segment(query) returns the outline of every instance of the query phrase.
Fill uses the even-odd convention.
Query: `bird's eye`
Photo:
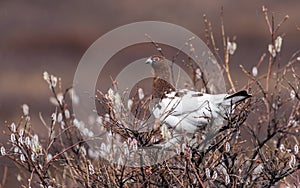
[[[160,58],[156,56],[152,58],[153,62],[156,62],[160,60]]]

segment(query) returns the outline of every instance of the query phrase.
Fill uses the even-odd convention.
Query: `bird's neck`
[[[169,64],[167,62],[161,61],[163,62],[159,62],[153,65],[154,74],[153,85],[153,98],[162,98],[165,94],[167,92],[174,91],[175,89],[173,85],[172,86],[173,82],[171,76],[171,72]]]
[[[158,78],[165,80],[165,81],[170,83],[171,84],[172,84],[171,75],[170,67],[167,65],[163,65],[165,66],[157,65],[160,67],[154,67],[155,73],[154,71],[154,75],[157,79]]]

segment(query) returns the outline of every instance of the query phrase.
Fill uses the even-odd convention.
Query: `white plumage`
[[[235,104],[248,98],[251,97],[245,90],[240,91],[231,95],[225,94],[215,94],[217,95],[203,93],[186,89],[169,92],[176,89],[169,87],[164,87],[163,83],[172,83],[170,68],[167,60],[163,56],[155,55],[147,59],[146,63],[151,65],[154,71],[153,96],[161,98],[159,102],[154,107],[152,112],[155,118],[160,120],[160,125],[166,125],[171,127],[174,129],[173,133],[173,137],[169,140],[165,146],[171,146],[170,144],[178,143],[179,139],[183,138],[182,135],[191,141],[197,131],[205,130],[205,135],[201,135],[204,137],[213,137],[218,130],[222,127],[223,123],[224,117],[234,109]],[[165,93],[159,94],[155,91],[161,91],[162,87]],[[157,80],[163,80],[166,82],[157,82]],[[208,142],[207,138],[205,142]]]
[[[161,122],[166,124],[174,128],[178,132],[194,133],[198,130],[210,124],[213,126],[217,126],[222,125],[225,115],[233,109],[235,104],[251,96],[245,91],[241,91],[236,93],[232,95],[222,94],[213,95],[184,89],[185,90],[181,90],[168,93],[154,108],[153,113],[156,118],[160,119]]]

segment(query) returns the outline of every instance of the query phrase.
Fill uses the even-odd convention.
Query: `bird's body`
[[[163,85],[158,85],[163,83],[155,83],[155,79],[160,79],[169,84],[171,83],[171,75],[169,63],[164,57],[156,55],[147,59],[146,63],[151,65],[154,71],[153,95],[160,96],[160,100],[154,107],[152,112],[155,118],[160,120],[161,125],[166,125],[171,127],[174,129],[173,138],[165,145],[169,147],[171,144],[178,143],[179,139],[174,137],[184,134],[191,139],[196,132],[200,130],[205,130],[205,136],[213,137],[213,136],[221,127],[224,121],[224,117],[232,111],[237,103],[251,97],[244,89],[231,95],[225,94],[208,94],[186,89],[180,89],[176,90]],[[159,90],[154,86],[162,88],[169,88],[164,90]],[[161,93],[157,93],[158,90]]]
[[[185,89],[168,93],[165,98],[161,99],[161,101],[154,107],[153,112],[155,118],[159,118],[161,122],[165,123],[170,126],[174,128],[178,132],[194,133],[198,130],[204,128],[210,124],[217,126],[222,125],[225,116],[231,112],[235,104],[251,96],[245,91],[241,91],[236,93],[232,95],[222,94],[213,95]]]

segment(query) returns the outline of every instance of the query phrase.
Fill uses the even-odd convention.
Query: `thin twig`
[[[234,92],[236,92],[236,89],[234,85],[233,81],[231,77],[229,65],[229,53],[227,43],[229,39],[228,40],[228,37],[226,41],[225,29],[223,17],[223,8],[222,6],[221,13],[221,17],[220,15],[221,23],[221,27],[223,43],[224,58],[225,70],[225,71],[227,75],[228,80],[233,91]]]
[[[4,187],[4,186],[6,182],[7,177],[8,167],[6,166],[4,166],[3,171],[3,175],[0,187]]]

